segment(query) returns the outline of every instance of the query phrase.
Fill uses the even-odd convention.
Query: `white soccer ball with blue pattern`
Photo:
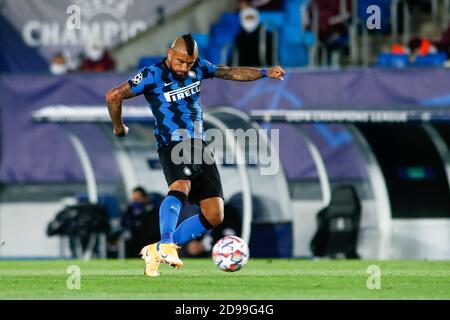
[[[228,272],[234,272],[239,270],[248,263],[249,253],[249,249],[247,243],[242,239],[236,236],[226,236],[218,241],[214,246],[212,252],[212,257],[213,261],[219,269]]]

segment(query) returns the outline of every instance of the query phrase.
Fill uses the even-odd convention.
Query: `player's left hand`
[[[282,80],[284,80],[285,70],[283,69],[279,66],[275,66],[269,69],[268,68],[267,75],[268,77],[277,79]]]
[[[115,126],[113,129],[113,134],[118,137],[124,137],[128,134],[129,130],[129,128],[123,124],[122,126],[116,128]]]

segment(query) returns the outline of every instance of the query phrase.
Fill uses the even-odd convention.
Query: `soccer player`
[[[173,161],[174,149],[179,143],[191,143],[193,149],[204,151],[206,146],[202,123],[203,116],[200,100],[200,85],[202,80],[216,77],[222,79],[240,81],[251,81],[266,77],[283,80],[285,72],[281,67],[277,66],[267,69],[260,69],[248,67],[230,67],[212,64],[205,60],[198,58],[198,47],[191,34],[185,34],[174,41],[163,60],[151,66],[143,68],[126,82],[107,91],[106,100],[113,127],[113,133],[118,137],[127,136],[128,128],[122,121],[122,101],[143,94],[149,104],[155,119],[154,133],[156,138],[159,157],[169,189],[168,193],[160,207],[160,223],[161,241],[143,247],[141,254],[146,264],[144,274],[148,276],[159,276],[158,269],[161,262],[176,268],[184,266],[177,253],[178,247],[203,234],[221,223],[223,219],[223,192],[219,173],[215,163],[202,158],[201,163],[182,161]],[[176,228],[180,211],[186,200],[200,206],[200,213],[184,221]]]

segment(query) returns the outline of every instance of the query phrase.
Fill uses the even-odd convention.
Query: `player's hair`
[[[188,55],[191,56],[193,55],[196,45],[196,43],[191,33],[187,33],[189,34],[184,34],[182,37],[185,43],[187,52]]]

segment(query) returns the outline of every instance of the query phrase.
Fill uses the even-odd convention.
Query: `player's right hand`
[[[114,135],[118,137],[123,137],[127,135],[129,131],[129,128],[127,126],[123,125],[119,127],[114,127],[113,132]]]
[[[267,70],[267,76],[271,78],[274,78],[280,80],[284,80],[285,70],[283,69],[279,66],[275,66]]]

